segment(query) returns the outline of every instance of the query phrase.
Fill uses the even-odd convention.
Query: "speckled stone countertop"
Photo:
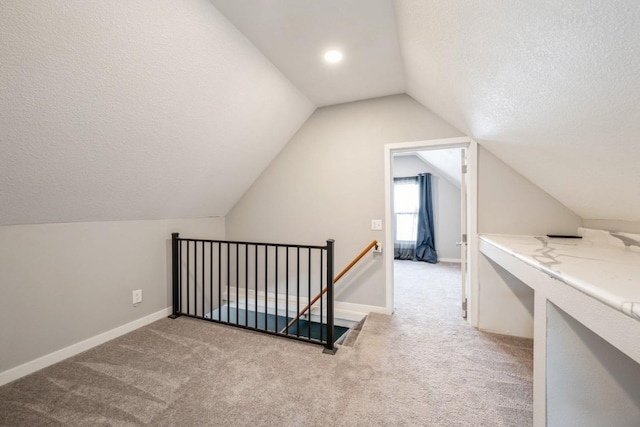
[[[481,240],[502,250],[529,265],[627,315],[640,321],[640,234],[620,233],[580,228],[578,233],[583,239],[553,238],[542,236],[493,235],[480,235]]]

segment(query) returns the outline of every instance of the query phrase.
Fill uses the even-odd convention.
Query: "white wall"
[[[479,297],[479,328],[485,331],[505,335],[529,338],[534,338],[534,305],[535,295],[533,290],[528,286],[502,267],[481,253],[478,257],[479,281],[480,290]]]
[[[534,235],[557,234],[577,234],[577,228],[582,225],[582,219],[559,202],[519,174],[488,151],[481,147],[479,151],[478,190],[478,229],[480,234],[515,234]],[[533,310],[534,296],[532,290],[500,267],[492,263],[480,253],[479,258],[479,292],[478,311],[479,329],[505,334],[533,338]]]
[[[224,218],[219,218],[143,221],[99,222],[6,226],[0,227],[0,373],[171,306],[170,239],[171,232],[179,232],[183,237],[224,238]],[[134,308],[132,303],[133,289],[143,289],[143,302]]]
[[[371,219],[384,219],[384,144],[390,143],[460,136],[460,132],[440,119],[407,95],[395,95],[386,97],[322,108],[316,111],[230,212],[226,217],[227,235],[230,239],[257,241],[280,241],[292,243],[322,243],[329,238],[336,239],[336,270],[340,270],[373,239],[383,240],[384,232],[370,230]],[[348,278],[341,284],[337,300],[381,307],[385,307],[385,271],[383,258],[391,253],[381,256],[368,256]]]
[[[405,94],[322,108],[316,111],[230,212],[226,218],[228,238],[255,241],[282,241],[292,243],[322,243],[328,238],[336,239],[336,264],[339,271],[372,239],[382,240],[383,233],[370,230],[370,219],[384,218],[384,143],[415,141],[457,136],[461,134]],[[478,228],[481,233],[518,233],[525,234],[560,233],[575,233],[582,222],[579,217],[480,146],[478,186]],[[360,265],[348,283],[343,283],[339,301],[385,307],[385,273],[382,257],[370,256]],[[480,327],[496,331],[508,331],[514,316],[491,316],[498,321],[482,322],[482,310],[500,310],[504,304],[511,304],[519,295],[497,273],[481,263],[479,271],[480,300],[479,305]],[[520,313],[522,322],[530,321],[529,306],[526,300]],[[483,290],[491,291],[484,295],[503,295],[498,301],[482,299]]]
[[[575,425],[586,426],[638,426],[640,418],[640,365],[553,304],[547,302],[547,356],[546,354],[547,425],[551,427]]]
[[[582,225],[582,219],[572,211],[507,165],[481,146],[479,151],[478,190],[478,229],[480,234],[531,234],[535,235],[556,234],[577,234],[577,228]]]
[[[461,212],[460,189],[441,176],[429,165],[415,155],[395,155],[393,159],[393,169],[394,177],[416,176],[420,173],[432,173],[432,192],[434,212],[434,225],[436,249],[440,261],[451,261],[460,260],[460,247],[455,245],[461,238]]]
[[[619,231],[635,233],[640,233],[640,221],[623,221],[617,220],[595,219],[586,219],[586,217],[583,221],[583,227],[589,228],[613,231]]]

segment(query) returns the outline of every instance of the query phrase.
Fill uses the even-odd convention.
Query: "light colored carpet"
[[[370,314],[352,346],[341,347],[335,356],[323,354],[320,347],[186,318],[162,320],[0,388],[0,426],[86,426],[101,425],[124,426],[231,426],[240,425],[263,426],[527,426],[532,424],[532,341],[491,335],[473,330],[459,316],[459,271],[455,264],[432,265],[404,261],[397,263],[396,312],[394,316]]]

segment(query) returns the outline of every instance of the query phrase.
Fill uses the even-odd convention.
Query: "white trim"
[[[458,263],[461,263],[461,259],[449,258],[438,258],[438,262]]]
[[[467,150],[467,173],[470,178],[467,185],[468,195],[467,203],[468,209],[468,215],[467,219],[468,223],[468,242],[469,248],[468,271],[470,283],[470,293],[467,297],[469,303],[467,309],[468,321],[473,327],[478,327],[479,323],[479,274],[478,270],[479,266],[478,258],[479,250],[478,223],[478,143],[471,138]]]
[[[466,136],[461,137],[387,144],[384,148],[385,176],[385,224],[389,224],[385,229],[385,254],[393,254],[393,231],[391,226],[392,222],[392,198],[393,154],[401,152],[410,152],[419,149],[453,148],[466,147],[467,152],[469,184],[468,188],[469,196],[467,201],[469,226],[467,231],[468,235],[469,253],[470,294],[468,296],[469,304],[467,321],[476,328],[478,324],[478,247],[477,224],[477,177],[478,146],[476,141]],[[393,313],[394,307],[393,283],[394,279],[393,257],[386,255],[386,299],[385,306],[387,314]]]
[[[172,308],[168,307],[159,311],[84,340],[48,354],[26,363],[0,373],[0,386],[1,386],[54,364],[116,338],[168,316],[172,313]]]
[[[225,289],[222,294],[222,303],[231,302],[235,296],[237,302],[244,303],[245,298],[255,302],[257,295],[258,306],[264,309],[265,303],[265,291],[261,290],[256,292],[255,289],[248,289],[239,288],[236,296],[236,288],[235,290],[232,286],[228,295]],[[284,308],[288,298],[290,313],[296,314],[294,307],[295,307],[297,299],[297,295],[289,295],[277,294],[271,290],[266,293],[266,299],[268,308],[275,308],[276,299],[281,309]],[[308,301],[308,295],[300,295],[300,303],[305,305]]]
[[[266,293],[266,305],[265,302],[265,291],[260,290],[256,292],[254,289],[249,289],[248,292],[244,289],[240,289],[234,302],[235,290],[236,289],[232,288],[230,299],[225,290],[223,294],[222,305],[229,304],[231,308],[236,306],[240,309],[246,309],[250,310],[254,308],[256,304],[256,294],[257,296],[257,305],[258,309],[266,310],[275,310],[276,302],[278,306],[278,315],[287,316],[295,316],[299,313],[297,310],[305,307],[309,301],[308,295],[300,295],[300,307],[297,306],[297,295],[290,295],[280,294],[270,291]],[[320,304],[317,300],[310,311],[312,315],[319,311]],[[325,306],[323,311],[326,316],[326,296],[322,296]],[[245,295],[249,302],[249,307],[245,307]],[[286,312],[288,299],[288,313]],[[306,314],[301,318],[307,318]],[[337,317],[336,313],[333,317]]]
[[[465,136],[463,137],[458,137],[438,139],[421,141],[417,141],[385,144],[385,150],[393,151],[394,153],[415,151],[422,148],[434,149],[439,148],[448,148],[467,147],[472,140],[470,137]]]
[[[335,301],[334,306],[334,317],[337,324],[341,326],[348,326],[342,321],[353,322],[358,322],[368,314],[372,312],[384,314],[389,314],[385,307],[367,305]],[[278,306],[278,315],[284,315],[293,316],[297,315],[296,306],[296,295],[289,295],[289,313],[285,314],[286,308],[286,295],[277,294]],[[267,305],[268,309],[275,309],[276,294],[272,292],[268,292],[267,297]],[[319,321],[318,315],[320,306],[317,301],[311,309],[311,318]],[[264,291],[258,291],[258,309],[265,309],[264,296]],[[244,302],[244,290],[241,288],[239,293],[240,297],[237,301],[238,308],[242,309],[246,309]],[[255,290],[249,290],[248,295],[250,303],[249,309],[254,308],[255,294]],[[300,304],[300,308],[304,307],[308,302],[308,296],[301,296]],[[323,311],[323,315],[326,316],[326,302]],[[229,306],[234,307],[236,303],[231,301]],[[222,300],[225,305],[228,302],[226,298]],[[308,317],[304,314],[303,318]]]
[[[355,321],[360,321],[362,318],[370,313],[391,314],[386,307],[375,306],[360,304],[336,301],[334,305],[335,315],[336,318]]]
[[[385,206],[385,243],[385,250],[386,274],[385,281],[386,285],[385,300],[385,306],[388,313],[392,314],[394,310],[394,302],[393,283],[394,279],[393,258],[394,249],[393,245],[392,216],[393,187],[391,183],[393,179],[393,156],[392,154],[393,148],[397,144],[385,144],[384,153]]]

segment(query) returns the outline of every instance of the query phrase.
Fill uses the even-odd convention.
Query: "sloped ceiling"
[[[84,1],[44,2],[33,0],[3,0],[0,11],[0,224],[192,217],[225,215],[316,107],[404,91],[467,134],[585,219],[640,220],[640,173],[636,172],[640,153],[640,79],[636,76],[640,66],[640,3],[636,0],[451,1],[431,0],[284,0]],[[320,47],[347,46],[343,68],[318,65]],[[213,4],[217,5],[235,22],[233,26]]]
[[[635,143],[640,126],[640,80],[636,75],[640,65],[640,2],[633,0],[606,2],[599,0],[564,0],[524,1],[358,0],[318,2],[311,0],[212,0],[247,37],[305,93],[318,105],[350,101],[392,92],[400,88],[452,124],[476,139],[498,157],[584,218],[640,220],[640,174],[634,172],[640,155],[640,144]],[[363,66],[352,74],[354,62],[342,64],[327,75],[319,60],[319,50],[328,45],[348,46],[352,60]],[[397,39],[388,26],[394,15],[404,74],[402,81],[377,74],[398,55],[390,49]],[[369,90],[360,92],[360,83],[367,83]],[[380,43],[381,36],[390,42],[385,45]]]
[[[77,0],[46,2],[34,0],[2,0],[0,8],[0,225],[31,223],[224,216],[316,107],[206,0],[144,2],[123,0],[105,2]]]
[[[211,0],[221,12],[261,50],[270,61],[274,64],[319,107],[400,93],[404,93],[404,77],[397,37],[393,4],[391,0],[274,0],[266,1],[244,0]],[[339,64],[329,64],[323,61],[324,52],[337,49],[345,55]]]
[[[640,68],[640,2],[634,0],[602,1],[596,0],[488,1],[397,0],[395,4],[399,38],[404,64],[407,93],[461,130],[467,132],[501,159],[585,219],[640,220],[640,174],[637,169],[640,158],[640,80],[637,75]]]
[[[461,187],[461,164],[462,160],[461,149],[435,149],[433,150],[429,150],[419,151],[415,153],[418,157],[436,170],[446,179],[455,186],[459,188]]]

